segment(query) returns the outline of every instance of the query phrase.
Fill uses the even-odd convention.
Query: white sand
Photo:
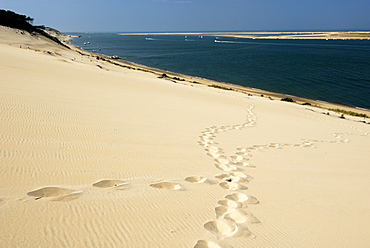
[[[284,247],[367,247],[370,242],[370,125],[358,122],[355,118],[340,119],[335,115],[322,115],[323,110],[207,87],[201,85],[177,84],[148,73],[122,68],[57,46],[41,39],[0,26],[0,156],[1,160],[0,199],[0,247]]]
[[[121,33],[120,35],[176,35],[203,36],[229,37],[257,39],[318,39],[335,40],[339,39],[346,40],[370,40],[370,31],[343,31],[319,32],[315,32],[210,32],[176,33]]]

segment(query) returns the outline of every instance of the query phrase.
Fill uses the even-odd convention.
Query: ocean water
[[[291,95],[363,108],[370,109],[370,40],[265,40],[236,38],[165,35],[132,35],[126,36],[113,33],[73,33],[73,35],[80,35],[80,38],[75,38],[71,43],[86,50],[110,56],[116,55],[125,60],[157,68],[203,78]]]

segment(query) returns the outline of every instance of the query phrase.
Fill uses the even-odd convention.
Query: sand
[[[199,36],[205,36],[228,37],[242,38],[255,39],[314,39],[337,40],[370,40],[370,31],[332,31],[328,32],[197,32],[175,33],[122,33],[119,35],[151,35],[166,35]]]
[[[158,77],[155,70],[146,73],[147,67],[119,66],[74,49],[69,50],[45,39],[0,26],[0,114],[0,171],[0,247],[291,247],[368,247],[370,223],[370,125],[363,123],[363,119],[353,117],[339,118],[337,114],[319,108],[274,100],[254,94],[249,95],[237,90],[230,91]]]

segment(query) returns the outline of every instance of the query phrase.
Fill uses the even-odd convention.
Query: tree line
[[[14,12],[13,11],[5,10],[0,9],[0,25],[6,26],[8,27],[15,28],[23,30],[30,32],[34,32],[36,28],[32,25],[32,23],[34,19],[25,15],[21,15]]]
[[[50,35],[43,31],[44,30],[41,30],[46,28],[43,26],[33,26],[32,24],[34,19],[25,15],[21,15],[9,10],[6,10],[0,9],[0,25],[18,29],[26,31],[32,34],[34,33],[38,33],[65,47],[69,49],[69,47],[60,42],[57,38]]]

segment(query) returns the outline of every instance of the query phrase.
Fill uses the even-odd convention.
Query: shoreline
[[[230,37],[236,38],[259,39],[314,39],[337,40],[370,40],[370,31],[330,31],[328,32],[188,32],[174,33],[170,32],[146,33],[117,33],[120,35],[179,35],[202,36],[207,36]]]
[[[269,91],[261,89],[238,85],[214,80],[170,71],[151,67],[144,65],[120,59],[113,59],[105,55],[87,51],[80,47],[74,45],[69,42],[78,37],[76,36],[64,43],[72,48],[77,49],[79,52],[88,54],[92,56],[98,57],[113,64],[131,69],[140,70],[160,76],[164,74],[168,75],[167,79],[177,83],[186,83],[194,86],[197,85],[210,86],[214,85],[224,89],[231,89],[236,92],[237,92],[270,98],[272,100],[280,100],[284,98],[292,98],[296,104],[302,104],[308,103],[324,110],[335,109],[342,109],[346,111],[350,111],[365,115],[369,117],[370,115],[370,110],[365,108],[337,103],[333,103],[321,100],[302,97],[293,95]],[[162,33],[159,35],[169,35],[176,34],[178,33]],[[332,110],[327,113],[336,115]],[[192,33],[179,33],[178,35],[188,34]],[[139,35],[146,35],[149,33],[143,33]],[[136,35],[134,34],[123,34],[126,35]],[[198,33],[202,35],[206,33]],[[231,37],[226,35],[225,35],[225,37]],[[197,32],[192,34],[198,34]]]

